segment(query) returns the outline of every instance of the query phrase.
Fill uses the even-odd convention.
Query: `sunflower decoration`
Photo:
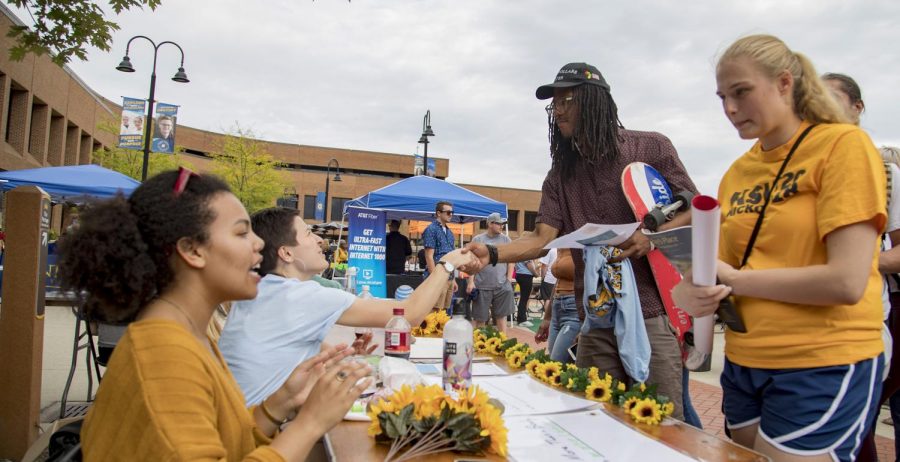
[[[590,383],[590,380],[588,376],[588,369],[584,368],[580,368],[569,363],[560,374],[560,381],[563,386],[576,393],[583,393]]]
[[[448,395],[437,385],[427,386],[421,385],[414,388],[405,386],[387,398],[370,405],[369,416],[373,419],[367,434],[374,437],[376,442],[391,445],[385,461],[397,461],[447,451],[458,451],[478,454],[493,453],[503,457],[507,456],[507,431],[502,416],[502,407],[475,386],[459,392],[458,399]]]
[[[539,360],[535,359],[526,362],[526,369],[528,373],[532,376],[536,378],[540,377],[540,373],[539,369],[541,368],[542,364]]]
[[[507,356],[507,364],[511,367],[515,369],[520,369],[523,367],[525,358],[527,353],[521,349],[513,351],[510,355]]]
[[[501,341],[498,337],[492,337],[487,339],[485,343],[486,345],[486,351],[490,353],[491,352],[499,348],[502,342]]]
[[[555,387],[561,387],[563,384],[561,377],[561,374],[554,374],[547,382]]]
[[[636,396],[631,396],[633,397],[626,398],[622,406],[626,413],[630,414],[635,405],[642,399]]]
[[[663,416],[671,416],[674,411],[674,403],[670,401],[663,404],[661,406],[661,411]]]
[[[495,356],[504,354],[502,349],[503,343],[499,341],[495,342],[489,342],[488,345],[487,352]],[[496,338],[489,340],[498,340]]]
[[[538,371],[542,380],[548,383],[553,383],[554,377],[559,377],[561,370],[562,365],[557,362],[547,362],[542,365]]]
[[[590,367],[588,371],[588,376],[589,378],[592,382],[601,380],[599,376],[599,371],[597,367]],[[608,372],[607,375],[609,375]]]
[[[490,439],[490,444],[488,451],[497,454],[502,457],[507,457],[508,431],[502,419],[502,412],[494,406],[488,405],[483,405],[476,412],[477,419],[481,426],[482,430],[479,434],[479,436]]]
[[[638,399],[631,409],[630,414],[636,422],[645,424],[656,425],[660,423],[663,417],[663,413],[658,403],[651,398]]]
[[[585,390],[585,394],[587,399],[599,402],[610,402],[613,394],[610,383],[604,380],[599,380],[595,381],[592,381]]]
[[[474,344],[475,351],[480,353],[484,353],[487,352],[487,346],[485,341],[483,340],[476,340]]]
[[[425,336],[421,328],[417,326],[418,327],[413,327],[410,332],[412,336],[419,337]]]

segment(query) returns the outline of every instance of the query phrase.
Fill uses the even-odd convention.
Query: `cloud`
[[[219,130],[238,121],[268,140],[407,154],[415,152],[425,111],[431,109],[434,132],[428,155],[451,158],[451,181],[538,189],[549,166],[545,103],[534,98],[535,87],[551,80],[561,65],[577,60],[597,64],[610,83],[624,124],[633,129],[659,131],[671,138],[693,178],[704,193],[715,193],[718,180],[729,164],[749,147],[725,120],[715,93],[714,65],[717,54],[741,34],[764,32],[778,35],[794,48],[810,56],[820,71],[840,71],[854,76],[862,85],[868,108],[862,122],[877,143],[900,143],[894,121],[900,118],[896,76],[900,74],[900,51],[893,45],[900,3],[888,1],[856,3],[833,0],[730,2],[673,2],[654,0],[624,2],[455,0],[393,1],[389,0],[248,2],[235,0],[165,0],[156,12],[128,12],[116,18],[121,27],[110,54],[92,50],[89,61],[71,66],[94,89],[111,100],[123,95],[145,98],[152,58],[148,44],[134,42],[131,54],[137,73],[124,74],[114,71],[129,37],[139,34],[177,42],[185,49],[185,67],[192,81],[184,86],[167,80],[177,68],[179,57],[175,48],[160,50],[158,100],[181,105],[179,122],[202,129]]]

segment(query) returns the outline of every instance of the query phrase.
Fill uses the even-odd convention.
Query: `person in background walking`
[[[534,276],[537,272],[535,268],[534,261],[529,259],[515,263],[515,278],[520,290],[520,296],[517,309],[516,317],[516,321],[518,325],[529,328],[534,325],[527,319],[527,307],[533,286],[533,282]]]

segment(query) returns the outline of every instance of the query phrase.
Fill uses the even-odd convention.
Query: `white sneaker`
[[[533,327],[533,323],[530,321],[524,321],[526,322],[518,323],[518,325],[524,327],[529,328]]]

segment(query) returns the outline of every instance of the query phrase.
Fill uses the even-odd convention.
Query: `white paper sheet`
[[[443,357],[443,338],[416,337],[416,342],[411,345],[410,358],[411,361],[418,360],[441,360]]]
[[[695,285],[706,286],[712,286],[716,284],[720,219],[720,208],[717,200],[708,196],[696,196],[692,202],[691,214],[692,224],[692,280]],[[713,347],[713,332],[715,320],[715,315],[694,318],[694,347],[688,354],[686,365],[689,370],[696,371],[708,371]]]
[[[491,397],[499,400],[505,406],[504,417],[511,416],[549,414],[569,412],[597,407],[598,403],[563,393],[539,382],[523,372],[518,374],[495,377],[478,377],[473,379],[473,383],[481,388]]]
[[[696,460],[646,436],[609,416],[600,410],[557,415],[537,416],[504,417],[508,431],[508,446],[510,459],[517,461],[607,461],[613,462],[624,461],[656,461],[679,462]]]
[[[506,371],[492,362],[486,362],[482,363],[473,363],[472,372],[472,376],[493,376],[510,375]],[[417,364],[417,369],[424,375],[442,375],[442,370],[439,364]]]
[[[587,223],[577,230],[556,239],[552,241],[544,247],[545,249],[558,248],[583,248],[587,245],[617,245],[628,239],[634,232],[639,227],[640,223],[635,223],[612,225]]]

